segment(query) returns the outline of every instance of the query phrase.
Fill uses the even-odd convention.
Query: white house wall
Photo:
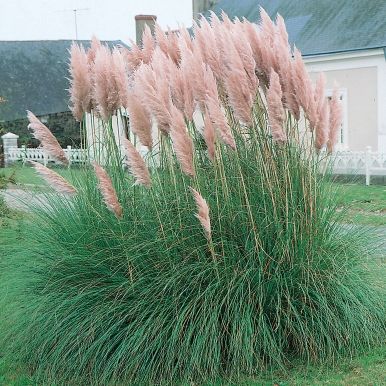
[[[347,91],[347,149],[352,150],[364,150],[367,145],[380,152],[386,152],[386,63],[383,49],[370,50],[310,57],[305,58],[306,66],[315,80],[317,73],[322,71],[326,74],[327,82],[327,88],[332,88],[335,79],[338,83],[340,88]]]

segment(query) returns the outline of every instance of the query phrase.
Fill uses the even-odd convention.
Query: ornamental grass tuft
[[[64,384],[196,384],[221,379],[239,380],[273,368],[288,368],[294,360],[306,363],[333,362],[380,343],[385,332],[385,313],[383,293],[372,277],[368,239],[338,221],[333,188],[328,179],[328,152],[333,149],[340,123],[341,109],[337,91],[330,100],[311,81],[297,50],[293,59],[281,17],[274,23],[263,10],[259,28],[245,20],[218,19],[215,15],[195,26],[193,38],[185,30],[165,34],[157,27],[155,39],[146,30],[143,46],[112,52],[95,40],[88,52],[74,45],[72,52],[72,100],[74,115],[80,120],[88,158],[69,186],[55,186],[57,178],[38,167],[58,193],[49,195],[36,207],[27,234],[32,243],[27,255],[11,259],[1,281],[9,296],[2,323],[8,325],[2,336],[8,354],[29,366],[41,380]],[[149,147],[143,160],[141,145]],[[51,155],[61,154],[53,145]],[[128,115],[129,129],[118,122],[126,122]]]

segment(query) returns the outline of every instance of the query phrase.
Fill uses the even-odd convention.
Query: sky
[[[75,39],[75,32],[74,9],[78,9],[77,13],[78,39],[89,40],[94,33],[100,40],[121,40],[129,44],[130,39],[135,40],[135,14],[151,14],[157,16],[157,20],[163,28],[169,26],[174,30],[180,23],[190,28],[192,17],[192,0],[0,0],[0,40],[38,40]]]

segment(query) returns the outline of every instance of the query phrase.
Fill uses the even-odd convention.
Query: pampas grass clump
[[[337,92],[329,103],[318,87],[313,86],[297,50],[293,59],[281,17],[274,24],[262,9],[262,22],[258,28],[249,22],[216,17],[195,26],[193,39],[184,29],[178,34],[157,29],[155,41],[146,31],[146,45],[127,51],[110,51],[95,41],[89,52],[73,48],[73,108],[76,118],[92,111],[91,128],[95,142],[88,148],[94,167],[87,163],[70,189],[72,194],[47,195],[45,208],[36,208],[34,220],[29,226],[28,236],[33,242],[27,258],[12,261],[3,283],[15,301],[7,305],[5,316],[9,325],[6,337],[7,353],[30,366],[43,381],[52,380],[59,384],[163,384],[198,383],[221,378],[238,379],[254,375],[268,368],[285,368],[295,359],[306,363],[335,360],[379,343],[385,331],[383,297],[367,266],[369,261],[367,241],[355,231],[338,223],[332,188],[323,172],[328,166],[322,148],[332,149],[341,114]],[[116,131],[116,123],[126,111],[135,125],[132,131]],[[144,161],[138,151],[138,141],[151,148]],[[203,116],[203,129],[192,116],[193,108]],[[156,136],[151,130],[152,122],[160,128]],[[122,62],[126,67],[123,81]]]

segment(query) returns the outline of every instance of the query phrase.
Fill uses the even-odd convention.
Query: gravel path
[[[41,205],[43,206],[46,202],[46,194],[38,191],[28,190],[21,189],[16,187],[15,188],[11,187],[4,191],[0,191],[0,193],[4,196],[6,204],[11,208],[24,211],[29,211],[29,205]]]

